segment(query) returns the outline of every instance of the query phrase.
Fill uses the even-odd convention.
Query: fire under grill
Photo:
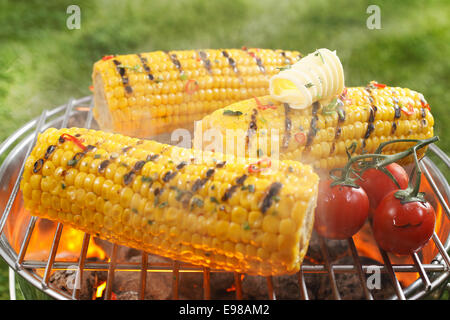
[[[4,160],[0,168],[1,193],[0,200],[0,253],[11,269],[11,289],[14,289],[14,276],[18,275],[23,282],[55,299],[282,299],[419,299],[432,293],[437,294],[444,289],[450,276],[450,258],[448,254],[450,247],[450,210],[448,204],[450,190],[446,179],[429,157],[423,158],[420,163],[424,177],[421,187],[436,210],[436,230],[428,244],[420,252],[404,257],[389,255],[375,244],[369,222],[352,238],[342,241],[328,240],[313,234],[308,251],[301,269],[297,274],[278,277],[251,276],[206,268],[171,260],[107,242],[96,237],[47,220],[31,216],[24,210],[19,186],[25,159],[31,151],[38,133],[50,127],[82,126],[88,128],[97,128],[92,116],[93,98],[89,96],[79,99],[71,99],[67,104],[43,112],[40,117],[29,122],[13,134],[0,145],[0,154]],[[450,166],[450,158],[433,144],[428,151],[448,170]],[[167,136],[162,135],[158,140],[170,143]]]

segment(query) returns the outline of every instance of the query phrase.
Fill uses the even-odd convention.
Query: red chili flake
[[[422,99],[420,99],[420,100],[422,107],[428,109],[430,112],[431,110],[431,108],[428,103],[427,103]]]
[[[115,57],[113,56],[115,55],[106,55],[108,56],[103,56],[102,59],[104,61],[109,60]]]
[[[277,109],[277,106],[275,105],[271,102],[270,102],[266,105],[262,105],[258,98],[256,96],[252,97],[254,98],[257,105],[257,108],[261,110],[265,110],[269,108],[272,109]]]
[[[306,140],[306,134],[302,132],[297,132],[294,136],[295,140],[300,144],[305,144]]]
[[[269,158],[265,158],[260,160],[255,163],[249,165],[248,170],[249,173],[257,173],[267,169],[271,167],[271,159]]]
[[[344,100],[344,99],[346,96],[348,92],[348,90],[346,86],[343,91],[340,96],[339,95],[340,100]]]
[[[407,115],[409,116],[414,114],[414,109],[411,103],[408,103],[408,109],[407,109],[404,107],[401,108],[401,111]]]
[[[185,92],[190,95],[197,91],[199,87],[197,81],[193,79],[189,79],[186,83],[185,88]]]
[[[375,83],[372,83],[375,87],[380,88],[381,88],[381,89],[386,87],[386,84],[382,84],[374,82]]]
[[[60,139],[64,140],[68,140],[73,142],[84,151],[86,151],[87,147],[83,145],[82,140],[75,137],[69,134],[65,133],[63,133],[60,137]]]
[[[94,90],[94,89],[93,85],[91,85],[90,84],[89,89],[92,93]]]
[[[248,52],[250,56],[253,56],[251,57],[255,58],[255,53],[253,52]]]
[[[245,46],[241,46],[243,47],[241,48],[243,51],[247,51],[249,49]]]

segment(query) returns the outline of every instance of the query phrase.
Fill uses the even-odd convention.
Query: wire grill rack
[[[13,181],[12,190],[8,190],[8,197],[0,207],[3,212],[0,218],[0,254],[14,272],[9,273],[12,278],[16,272],[34,286],[55,299],[79,299],[80,289],[76,287],[72,294],[57,289],[48,284],[53,270],[75,270],[78,279],[82,279],[84,270],[107,271],[105,299],[111,299],[115,272],[123,270],[140,272],[139,297],[144,300],[148,273],[166,271],[172,273],[172,298],[176,300],[179,296],[180,272],[194,272],[203,274],[203,299],[211,299],[211,290],[210,277],[212,272],[223,272],[176,261],[169,263],[148,263],[148,253],[141,252],[141,263],[120,263],[117,259],[118,245],[113,245],[109,262],[92,262],[87,260],[87,251],[92,235],[84,234],[78,261],[75,268],[73,263],[55,260],[64,225],[58,222],[49,252],[47,261],[34,261],[25,259],[25,255],[38,218],[31,217],[18,253],[13,249],[4,232],[5,227],[18,195],[20,181],[24,168],[24,161],[33,148],[38,133],[50,127],[66,127],[72,117],[83,117],[84,127],[90,128],[93,123],[92,111],[93,107],[92,95],[79,99],[70,99],[67,104],[42,112],[41,116],[29,122],[14,133],[0,145],[0,156],[6,157],[0,168],[0,180],[3,186],[7,185],[6,180]],[[428,264],[422,263],[417,253],[411,254],[413,264],[393,264],[386,252],[379,248],[383,263],[378,266],[379,271],[388,275],[395,293],[390,299],[420,299],[445,284],[450,275],[450,258],[447,252],[450,248],[450,237],[442,241],[435,232],[431,239],[439,254]],[[357,274],[365,298],[372,301],[373,297],[367,286],[365,275],[372,266],[362,264],[354,240],[350,238],[346,240],[353,260],[353,264],[337,264],[330,262],[329,249],[324,239],[319,238],[320,248],[325,263],[310,265],[304,264],[297,274],[301,299],[309,299],[305,278],[305,274],[327,274],[334,299],[341,299],[336,277],[337,274],[350,273]],[[450,210],[446,200],[450,194],[447,181],[429,158],[425,157],[420,164],[427,180],[444,210],[443,219],[450,220]],[[404,272],[414,272],[419,274],[419,278],[406,288],[402,288],[396,274]],[[429,149],[443,162],[446,167],[450,169],[450,158],[436,146],[432,145]],[[234,273],[235,299],[243,299],[241,274]],[[276,299],[273,278],[267,276],[267,299]],[[38,269],[43,271],[42,277],[36,273]]]

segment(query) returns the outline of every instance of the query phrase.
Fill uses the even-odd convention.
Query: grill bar
[[[147,281],[148,261],[148,255],[147,253],[143,251],[142,253],[141,264],[140,283],[140,298],[142,301],[145,297],[146,285]]]
[[[206,300],[210,300],[211,298],[211,292],[210,294],[211,289],[210,284],[210,268],[205,267],[204,269],[203,267],[203,298]]]
[[[179,274],[180,264],[178,261],[174,261],[173,264],[172,283],[172,291],[173,297],[171,297],[175,300],[178,300],[179,298]]]
[[[322,237],[319,237],[319,240],[321,249],[325,263],[326,268],[329,278],[333,295],[336,300],[341,300],[340,295],[338,290],[335,276],[333,268],[330,263],[329,260],[329,256],[327,248],[325,241]]]
[[[397,296],[400,300],[404,300],[406,299],[404,293],[400,284],[396,276],[393,268],[389,258],[387,254],[383,249],[379,248],[379,250],[385,265],[388,271],[388,274],[390,278],[394,288]]]
[[[355,266],[358,272],[358,276],[360,281],[363,292],[367,300],[373,300],[373,297],[368,289],[367,284],[366,286],[366,281],[359,256],[357,252],[357,249],[352,238],[349,238],[347,241],[352,254],[353,260],[355,264]]]
[[[414,263],[416,266],[418,270],[420,277],[421,277],[424,284],[425,291],[429,291],[431,287],[431,283],[423,267],[417,254],[418,253],[414,253],[410,256],[412,256]]]
[[[111,259],[109,266],[106,283],[105,294],[105,300],[111,300],[112,294],[112,287],[113,285],[117,259],[117,255],[118,245],[114,244],[112,248],[112,251],[110,259]]]
[[[300,296],[302,300],[309,300],[308,292],[306,287],[303,270],[303,265],[298,273],[298,281],[300,289]]]
[[[37,220],[37,216],[32,216],[29,223],[23,240],[21,244],[18,256],[16,261],[16,265],[21,268],[31,237],[33,231]]]
[[[238,300],[242,300],[242,291],[241,274],[236,272],[234,273],[235,285],[235,289],[236,299]]]
[[[86,233],[85,232],[83,239],[80,255],[78,266],[77,270],[75,271],[77,272],[75,285],[72,296],[72,299],[79,299],[80,294],[81,290],[81,287],[83,276],[86,260],[87,253],[90,241],[90,235]]]
[[[276,300],[276,296],[274,290],[273,282],[273,278],[270,276],[266,277],[266,278],[268,290],[268,298],[271,300]]]
[[[57,226],[54,237],[51,247],[49,256],[44,275],[42,281],[42,286],[44,287],[48,286],[48,282],[50,277],[52,268],[56,255],[56,254],[60,240],[63,228],[63,227],[62,223],[58,223]]]

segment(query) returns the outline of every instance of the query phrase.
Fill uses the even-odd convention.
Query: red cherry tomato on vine
[[[380,170],[374,168],[370,168],[363,173],[361,177],[361,180],[357,180],[357,184],[361,186],[366,192],[369,199],[371,209],[376,209],[383,198],[391,191],[399,189],[399,187],[391,180],[389,176]],[[406,189],[408,186],[409,179],[408,175],[402,166],[401,166],[396,163],[391,163],[385,167],[399,183],[400,189]]]
[[[384,197],[374,213],[373,220],[373,228],[374,236],[379,246],[386,251],[401,255],[408,254],[418,251],[426,244],[433,234],[435,226],[435,212],[433,207],[427,202],[421,202],[419,201],[403,203],[393,195],[397,192],[394,190]]]
[[[344,185],[330,186],[332,180],[320,181],[317,207],[315,213],[315,223],[314,227],[317,233],[322,236],[331,239],[345,239],[350,237],[357,233],[363,225],[368,217],[369,205],[368,197],[363,189]]]

